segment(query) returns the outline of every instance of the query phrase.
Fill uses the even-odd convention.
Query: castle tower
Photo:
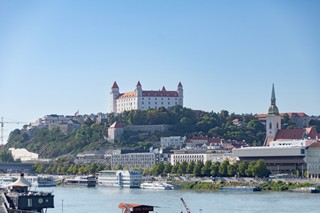
[[[276,105],[276,99],[275,94],[274,83],[272,86],[271,103],[270,107],[269,107],[267,116],[266,117],[266,138],[265,145],[269,143],[271,141],[273,141],[279,129],[280,131],[281,127],[281,117],[279,113],[279,111]]]
[[[136,97],[142,97],[142,86],[140,82],[141,81],[138,81],[136,87],[135,91],[136,95]]]
[[[117,81],[115,81],[112,86],[111,88],[110,97],[111,95],[110,100],[110,113],[117,113],[117,107],[116,100],[119,95],[120,95],[119,88],[116,82]]]
[[[181,83],[182,82],[179,82],[177,92],[178,92],[178,96],[179,100],[178,101],[179,105],[183,106],[183,87]]]

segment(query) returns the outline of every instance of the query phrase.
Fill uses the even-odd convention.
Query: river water
[[[48,209],[47,213],[121,213],[121,209],[118,208],[118,204],[122,202],[131,203],[135,203],[158,206],[154,212],[161,213],[181,213],[186,211],[180,199],[182,197],[186,202],[192,213],[219,213],[238,212],[242,213],[259,212],[286,212],[291,213],[300,212],[320,212],[320,194],[284,192],[204,192],[173,190],[167,190],[161,191],[137,189],[123,189],[99,187],[93,188],[57,187],[51,188],[40,188],[41,191],[53,191],[55,198],[55,209]]]

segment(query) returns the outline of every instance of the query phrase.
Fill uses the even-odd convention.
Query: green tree
[[[219,175],[223,177],[229,176],[228,175],[228,169],[229,161],[227,160],[225,160],[220,164],[219,169]]]
[[[200,161],[197,161],[195,166],[193,170],[193,173],[195,177],[200,177],[201,175],[201,171],[204,165],[202,161],[198,160]]]
[[[171,173],[172,167],[170,163],[166,163],[163,171],[163,174],[166,175],[170,173]]]
[[[207,177],[211,175],[210,172],[211,174],[211,170],[212,162],[210,161],[206,161],[204,165],[201,170],[201,174],[202,176],[206,176]]]
[[[250,177],[254,176],[253,169],[255,165],[255,161],[251,161],[248,165],[248,167],[245,171],[246,176]]]
[[[177,172],[179,175],[185,174],[187,169],[188,163],[185,161],[184,161],[180,164],[179,165]]]
[[[195,162],[193,161],[192,161],[188,164],[186,172],[188,174],[193,174],[193,171],[195,166]]]
[[[260,160],[257,161],[254,165],[252,171],[253,176],[264,177],[268,177],[270,173],[269,168],[268,170],[267,166],[264,161],[260,159]]]
[[[9,162],[13,162],[14,160],[10,151],[8,151],[3,149],[1,150],[0,151],[0,163]]]
[[[229,164],[227,167],[227,171],[228,169],[227,173],[229,177],[230,175],[230,177],[235,176],[237,171],[236,170],[236,166],[233,164]]]
[[[212,164],[210,168],[210,171],[211,169],[210,174],[214,177],[219,176],[219,171],[220,163],[217,161],[213,163]]]
[[[248,167],[248,163],[246,161],[242,161],[239,165],[238,168],[238,172],[241,177],[245,177],[246,175],[246,171]]]

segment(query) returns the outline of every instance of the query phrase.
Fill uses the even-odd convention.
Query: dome
[[[271,105],[268,110],[268,114],[272,114],[279,115],[279,111],[276,105]]]

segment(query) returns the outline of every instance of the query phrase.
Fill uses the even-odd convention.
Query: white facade
[[[306,150],[306,154],[305,161],[307,165],[307,176],[312,179],[320,179],[320,142],[316,142],[309,146]]]
[[[171,146],[175,148],[179,147],[183,147],[181,146],[185,143],[186,137],[184,136],[185,137],[177,136],[171,136],[169,137],[161,137],[160,140],[161,147],[167,147]]]
[[[38,160],[38,154],[30,152],[23,148],[21,149],[9,148],[9,152],[10,150],[12,155],[14,159],[14,160],[18,160],[19,158],[22,162],[25,161],[29,161]]]
[[[186,154],[180,153],[182,154],[171,154],[171,165],[174,165],[179,162],[180,163],[185,162],[189,163],[192,161],[196,162],[198,161],[202,161],[204,164],[207,160],[208,161],[216,162],[214,161],[222,162],[227,159],[231,161],[234,161],[231,156],[230,156],[223,154],[204,153],[184,153]]]
[[[142,90],[142,85],[138,82],[134,91],[124,93],[120,93],[119,88],[115,81],[111,89],[110,96],[111,99],[110,104],[110,113],[120,113],[124,111],[137,110],[158,109],[156,108],[163,107],[167,108],[172,106],[179,105],[183,106],[183,87],[180,82],[176,91],[167,91],[164,86],[161,90]]]
[[[306,140],[287,140],[285,141],[274,141],[270,142],[270,147],[289,146],[287,147],[294,146],[306,146],[308,145],[310,141]]]
[[[111,166],[119,166],[133,168],[151,168],[156,162],[156,154],[154,153],[130,153],[126,154],[117,154],[111,155]]]
[[[116,170],[118,171],[110,170],[103,170],[99,172],[99,173],[97,181],[98,185],[110,187],[131,188],[136,188],[140,187],[141,182],[142,178],[142,175],[140,171]]]

